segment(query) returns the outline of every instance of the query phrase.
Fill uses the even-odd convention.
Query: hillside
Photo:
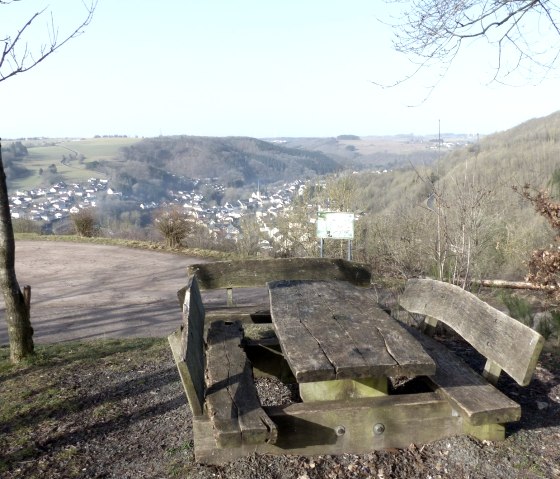
[[[116,137],[73,140],[69,139],[38,139],[11,141],[3,141],[2,148],[3,159],[6,170],[9,190],[24,189],[31,189],[48,186],[60,180],[70,183],[81,183],[93,176],[104,178],[108,177],[104,171],[99,171],[99,165],[103,162],[110,162],[119,154],[120,149],[141,140],[136,138]]]
[[[288,181],[298,178],[310,178],[339,171],[344,167],[332,158],[322,152],[291,148],[269,142],[247,137],[228,137],[224,138],[210,137],[179,136],[146,139],[122,150],[117,163],[107,166],[114,169],[113,177],[120,178],[124,175],[133,176],[141,180],[146,180],[139,175],[148,165],[151,178],[157,174],[157,170],[179,176],[191,178],[213,178],[229,187],[241,187],[259,182],[264,184],[280,181]],[[145,167],[138,170],[139,165]]]
[[[180,136],[143,139],[120,137],[85,139],[39,139],[4,142],[4,162],[9,165],[8,178],[10,189],[29,189],[47,186],[61,180],[67,183],[82,182],[92,176],[109,179],[115,188],[131,193],[135,184],[135,190],[154,189],[149,198],[156,197],[163,190],[177,188],[177,178],[212,178],[228,187],[237,188],[297,179],[307,179],[344,170],[391,169],[413,164],[431,163],[439,155],[428,139],[406,135],[391,137],[359,137],[352,135],[342,135],[336,138],[273,138],[266,140],[244,137],[208,137]],[[18,145],[24,146],[25,151],[17,150]],[[454,148],[461,143],[453,143]]]
[[[246,208],[259,183],[264,196],[278,190],[266,186],[278,182],[289,183],[297,178],[299,194],[305,191],[297,211],[290,206],[284,211],[296,213],[282,227],[276,206],[267,218],[269,205],[262,202],[259,228],[265,231],[279,231],[287,225],[309,223],[319,209],[340,209],[357,213],[354,253],[357,260],[371,263],[382,272],[404,276],[423,274],[449,279],[460,277],[487,277],[521,279],[526,271],[526,263],[533,249],[549,246],[554,237],[529,203],[513,190],[511,186],[529,184],[535,188],[552,187],[556,196],[560,195],[560,116],[560,112],[543,118],[530,120],[514,128],[474,141],[470,138],[442,134],[442,142],[405,135],[388,138],[345,135],[335,138],[275,138],[267,141],[243,137],[212,138],[187,136],[163,137],[131,141],[103,156],[98,148],[97,156],[81,147],[83,141],[71,142],[74,153],[51,165],[40,176],[69,180],[73,171],[109,179],[110,188],[124,194],[106,198],[100,193],[96,204],[106,228],[116,232],[122,224],[138,235],[152,220],[149,208],[167,208],[172,201],[203,211],[198,219],[215,232],[215,224],[226,225],[222,217],[234,218],[235,232],[227,230],[227,236],[243,234],[242,216],[256,212]],[[5,165],[17,176],[16,183],[40,177],[33,169],[35,153],[39,152],[52,163],[45,145],[26,146],[15,143],[4,145]],[[312,254],[316,245],[314,233],[309,232],[310,246],[302,246],[304,253]],[[295,195],[273,199],[286,207]],[[328,254],[340,254],[333,243],[326,246]],[[299,189],[304,180],[309,180],[308,188]],[[274,254],[274,238],[266,238],[270,243]],[[64,145],[54,143],[47,148],[59,148]]]
[[[441,155],[441,151],[445,151],[459,148],[474,141],[472,137],[464,135],[446,134],[441,137],[442,145],[438,150],[438,135],[426,136],[428,137],[409,135],[381,136],[373,136],[359,137],[352,135],[341,135],[335,138],[281,138],[273,140],[292,148],[300,148],[313,151],[320,151],[331,156],[341,162],[350,165],[354,169],[391,169],[407,167],[411,164],[428,164],[433,162]]]
[[[549,228],[528,202],[513,190],[512,186],[531,185],[534,189],[547,188],[558,198],[560,194],[560,112],[542,118],[530,120],[510,130],[490,135],[474,143],[441,156],[436,162],[392,171],[385,174],[365,173],[332,179],[329,195],[344,187],[351,192],[350,210],[362,212],[355,247],[356,256],[361,260],[374,262],[381,271],[390,264],[392,273],[404,276],[427,274],[451,279],[462,275],[522,279],[527,269],[526,264],[533,250],[549,246],[554,237]]]

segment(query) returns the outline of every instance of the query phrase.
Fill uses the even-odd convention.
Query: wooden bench
[[[464,420],[464,432],[483,439],[494,440],[503,439],[505,434],[504,423],[520,420],[521,407],[495,388],[502,370],[521,385],[529,384],[545,339],[535,331],[489,305],[470,293],[454,285],[428,279],[412,279],[407,282],[404,293],[400,299],[400,305],[409,312],[425,316],[424,324],[428,333],[432,333],[439,321],[451,328],[487,359],[481,376],[442,344],[419,332],[413,332],[437,364],[436,373],[428,378],[437,392],[447,399]]]
[[[243,338],[243,330],[238,320],[228,321],[216,320],[205,328],[205,314],[196,277],[192,276],[184,292],[182,327],[168,338],[192,412],[195,417],[209,417],[214,427],[216,443],[221,447],[228,447],[265,442],[275,443],[276,438],[276,427],[261,408],[253,379],[252,368],[241,346]]]

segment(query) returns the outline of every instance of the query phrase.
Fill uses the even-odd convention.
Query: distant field
[[[61,141],[53,140],[49,144],[38,146],[28,146],[29,155],[24,161],[24,166],[33,172],[33,175],[23,179],[11,182],[11,189],[20,188],[29,189],[41,185],[43,178],[38,174],[41,168],[46,171],[50,165],[55,164],[57,172],[63,176],[67,182],[82,182],[93,176],[100,178],[105,177],[102,173],[87,169],[86,164],[94,161],[109,160],[117,156],[121,148],[131,145],[142,140],[135,138],[100,138],[98,139],[90,139],[70,141],[66,140]],[[76,160],[71,161],[66,164],[61,163],[64,154],[68,159],[72,154],[76,154],[78,158],[82,155],[86,158],[83,162]]]
[[[430,143],[426,141],[422,142],[419,138],[416,142],[409,139],[394,137],[385,138],[383,137],[364,137],[359,140],[338,140],[341,145],[353,145],[359,153],[363,155],[369,155],[379,153],[408,154],[419,151],[425,151],[430,145]]]
[[[90,139],[74,141],[63,142],[58,145],[61,147],[76,150],[77,152],[82,154],[86,157],[86,161],[93,161],[97,160],[110,159],[116,156],[121,148],[129,146],[142,140],[138,138],[97,138],[95,139]]]
[[[433,149],[437,147],[437,133],[436,135],[426,136],[423,137],[410,135],[402,135],[383,137],[368,136],[362,137],[358,140],[338,140],[339,144],[344,145],[353,145],[359,153],[365,156],[377,153],[408,154]],[[444,135],[440,136],[443,143],[451,142],[454,143],[468,143],[477,140],[471,135]]]

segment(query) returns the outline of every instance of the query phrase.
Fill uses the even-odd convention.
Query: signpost
[[[352,252],[352,241],[354,238],[354,213],[319,211],[316,224],[317,226],[317,236],[320,240],[320,247],[321,257],[323,257],[323,243],[325,239],[335,239],[348,240],[348,260],[351,260]]]

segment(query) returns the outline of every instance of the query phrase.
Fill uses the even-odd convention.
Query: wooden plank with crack
[[[413,337],[378,306],[371,291],[340,281],[276,281],[268,283],[270,295],[272,320],[283,351],[298,382],[325,381],[336,379],[362,378],[394,375],[413,376],[434,374],[435,364]]]
[[[206,376],[207,380],[206,401],[209,417],[213,425],[217,444],[221,447],[235,447],[243,444],[274,443],[276,439],[276,427],[263,410],[259,401],[253,378],[251,366],[241,346],[243,332],[240,321],[216,321],[210,324],[207,335],[207,361]]]

